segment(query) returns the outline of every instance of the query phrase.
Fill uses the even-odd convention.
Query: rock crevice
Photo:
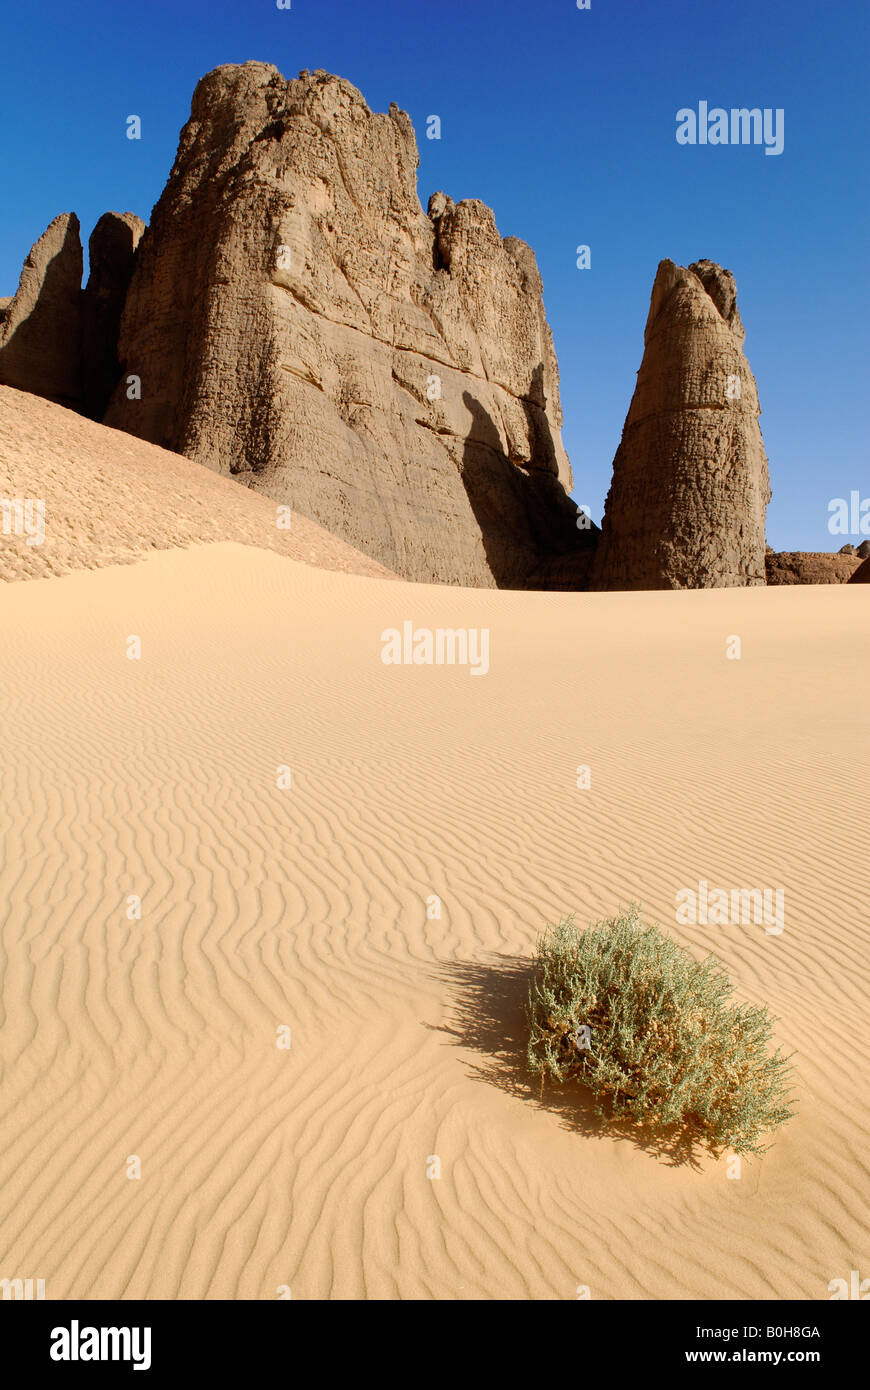
[[[100,217],[89,241],[90,272],[86,288],[82,290],[83,256],[78,218],[71,212],[55,218],[27,255],[16,295],[6,303],[0,319],[0,383],[49,399],[99,420],[120,377],[117,344],[120,319],[144,222],[133,214],[109,212]]]

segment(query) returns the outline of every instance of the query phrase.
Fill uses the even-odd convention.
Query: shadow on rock
[[[496,424],[479,400],[466,390],[462,400],[470,415],[461,464],[462,481],[481,534],[488,565],[499,588],[548,587],[547,577],[555,559],[564,570],[564,558],[582,557],[579,570],[572,569],[567,584],[559,583],[553,587],[580,587],[591,559],[589,533],[579,533],[576,525],[577,509],[559,481],[556,447],[546,410],[547,402],[543,385],[543,363],[533,370],[527,396],[522,400],[531,459],[510,458]]]

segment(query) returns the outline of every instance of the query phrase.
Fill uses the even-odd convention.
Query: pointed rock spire
[[[765,584],[765,515],[770,496],[768,466],[758,421],[760,410],[755,382],[743,350],[744,331],[737,306],[736,284],[730,272],[705,259],[685,268],[665,259],[659,265],[652,292],[643,359],[617,454],[591,584],[598,589],[702,588]]]
[[[6,307],[0,322],[0,383],[44,397],[66,406],[77,407],[80,397],[81,306],[83,259],[78,217],[72,212],[56,217],[33,246],[24,263],[17,292]]]

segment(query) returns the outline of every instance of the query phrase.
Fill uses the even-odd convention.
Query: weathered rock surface
[[[849,581],[851,583],[870,583],[870,558],[864,560],[852,575]]]
[[[861,559],[865,559],[870,558],[870,539],[869,539],[862,542],[856,549],[855,554]]]
[[[575,527],[577,509],[565,494],[572,481],[562,442],[557,366],[534,255],[525,243],[499,235],[492,212],[475,199],[458,203],[436,193],[424,215],[416,191],[417,146],[410,118],[393,105],[388,114],[373,114],[355,87],[322,71],[286,81],[272,65],[250,63],[213,70],[197,86],[171,175],[140,246],[121,324],[119,352],[124,374],[141,378],[141,400],[122,382],[113,395],[105,421],[227,473],[312,518],[406,578],[474,585],[523,586],[528,576],[557,556],[591,544]]]
[[[56,217],[31,249],[25,261],[16,294],[7,305],[0,321],[0,383],[36,394],[68,406],[78,406],[81,393],[80,355],[81,345],[81,287],[83,262],[78,219],[73,212]]]
[[[769,549],[766,558],[766,569],[767,583],[771,585],[796,584],[832,584],[848,582],[861,563],[860,557],[854,553],[798,552],[776,553]]]
[[[136,249],[146,226],[136,214],[108,212],[101,216],[89,239],[89,276],[82,303],[82,411],[92,419],[101,419],[121,375],[117,354],[117,343],[121,314],[132,274]]]
[[[744,331],[737,306],[735,281],[730,272],[704,259],[685,269],[666,259],[658,265],[645,332],[645,351],[617,455],[593,572],[592,586],[601,589],[705,588],[765,584],[765,515],[770,496],[768,465],[758,422],[760,412],[755,382],[743,352]]]

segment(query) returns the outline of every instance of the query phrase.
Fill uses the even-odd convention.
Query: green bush
[[[535,980],[530,990],[528,1064],[532,1074],[561,1083],[576,1077],[592,1088],[601,1116],[631,1116],[657,1133],[674,1124],[694,1130],[715,1154],[726,1148],[737,1153],[763,1153],[760,1137],[784,1123],[794,1113],[788,1102],[789,1059],[767,1052],[773,1021],[766,1008],[730,1002],[734,987],[713,955],[700,962],[655,926],[643,926],[634,905],[627,913],[580,931],[571,917],[546,931],[538,945]]]

